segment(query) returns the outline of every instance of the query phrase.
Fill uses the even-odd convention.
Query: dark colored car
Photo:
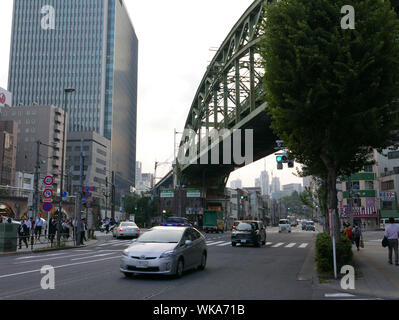
[[[302,221],[302,230],[306,230],[306,226],[308,222],[309,221]]]
[[[170,217],[165,221],[167,222],[161,223],[161,226],[172,226],[176,227],[177,226],[181,226],[192,227],[192,225],[188,220],[187,218],[179,217]]]
[[[306,227],[305,230],[308,231],[315,231],[315,226],[313,221],[309,221],[306,223]]]
[[[237,242],[242,245],[248,244],[252,244],[257,247],[259,247],[266,244],[266,231],[263,222],[259,221],[245,220],[240,222],[232,232],[231,238],[232,246],[236,246]]]

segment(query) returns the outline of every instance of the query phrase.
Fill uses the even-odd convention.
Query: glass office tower
[[[14,0],[13,24],[8,88],[14,95],[14,106],[23,105],[54,105],[64,108],[64,88],[75,88],[76,92],[68,96],[69,132],[95,132],[111,140],[112,155],[111,170],[116,171],[116,183],[121,189],[129,191],[129,187],[135,185],[137,96],[138,40],[123,0]]]

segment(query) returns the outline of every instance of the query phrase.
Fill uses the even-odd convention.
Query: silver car
[[[113,236],[117,238],[118,239],[122,237],[139,237],[140,233],[140,228],[133,222],[121,222],[119,226],[115,227],[112,232],[113,232]]]
[[[190,227],[169,227],[159,226],[151,229],[147,232],[143,234],[128,247],[123,253],[120,265],[120,270],[125,276],[130,277],[136,274],[155,274],[174,275],[180,278],[185,270],[196,268],[200,270],[204,270],[206,266],[207,256],[207,247],[205,238],[197,229]]]

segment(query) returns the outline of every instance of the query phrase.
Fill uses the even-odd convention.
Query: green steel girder
[[[263,4],[269,1],[255,0],[232,29],[222,44],[208,67],[194,98],[186,123],[185,127],[193,130],[198,134],[203,130],[211,128],[220,129],[224,128],[230,129],[243,118],[243,114],[249,109],[251,113],[256,107],[255,101],[263,94],[263,87],[262,83],[263,71],[260,61],[260,57],[256,53],[256,48],[261,36],[260,24],[263,17],[264,9]],[[185,142],[181,141],[180,146]]]

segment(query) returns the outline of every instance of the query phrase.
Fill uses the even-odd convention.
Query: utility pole
[[[105,191],[105,196],[106,200],[105,205],[105,218],[107,218],[108,210],[108,199],[109,195],[108,184],[108,176],[106,176],[105,181],[105,186],[106,184]]]
[[[38,214],[39,198],[39,190],[40,170],[40,144],[41,144],[40,140],[37,141],[36,160],[35,172],[34,181],[34,191],[33,204],[33,208],[32,213],[35,220],[35,222]]]
[[[81,139],[81,143],[80,164],[80,186],[78,194],[78,211],[77,232],[77,245],[79,246],[81,243],[81,229],[82,225],[81,221],[82,215],[81,217],[82,204],[83,188],[84,162],[84,157],[85,157],[83,149],[83,139]]]
[[[111,202],[112,200],[111,207],[111,218],[114,219],[115,219],[115,173],[116,172],[112,171],[112,178],[111,195]]]

